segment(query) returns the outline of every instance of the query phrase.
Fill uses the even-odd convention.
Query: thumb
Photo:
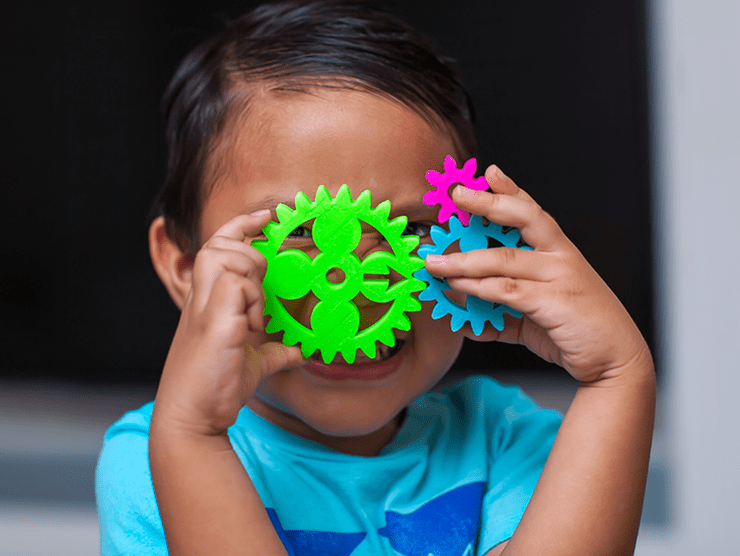
[[[258,369],[263,378],[280,371],[301,365],[304,360],[300,348],[296,346],[287,346],[279,342],[266,342],[257,349],[247,353],[246,367],[252,371],[254,371]]]

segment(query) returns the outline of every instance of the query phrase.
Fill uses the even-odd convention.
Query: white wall
[[[656,250],[663,387],[662,392],[659,437],[664,439],[671,479],[671,527],[664,533],[643,536],[639,554],[737,556],[740,550],[740,0],[648,0],[653,54],[652,65],[656,194],[655,198]]]

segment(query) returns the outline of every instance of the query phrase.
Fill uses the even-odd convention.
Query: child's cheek
[[[464,336],[459,332],[453,332],[450,325],[450,317],[446,316],[439,319],[432,319],[432,312],[435,305],[434,301],[423,301],[421,311],[409,314],[412,325],[413,334],[417,352],[422,352],[432,367],[439,366],[442,374],[446,372],[457,357],[462,347]]]

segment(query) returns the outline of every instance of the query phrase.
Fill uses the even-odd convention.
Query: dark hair
[[[194,254],[199,247],[198,224],[204,195],[203,168],[229,112],[229,94],[236,84],[269,84],[281,89],[304,90],[313,87],[335,87],[361,89],[397,100],[435,123],[449,128],[461,157],[475,156],[477,148],[472,125],[473,115],[470,100],[451,64],[427,39],[401,20],[362,1],[288,1],[264,5],[226,24],[220,33],[199,45],[186,56],[177,70],[163,97],[169,155],[166,180],[155,201],[153,215],[164,215],[167,233],[185,253]]]

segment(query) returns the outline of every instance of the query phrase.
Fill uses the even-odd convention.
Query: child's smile
[[[319,185],[325,185],[333,197],[343,183],[348,184],[354,200],[364,189],[371,191],[373,207],[385,200],[391,201],[391,217],[407,215],[410,230],[423,234],[436,221],[437,208],[424,205],[421,198],[429,188],[424,175],[431,168],[440,169],[445,156],[455,152],[449,132],[401,104],[364,91],[316,89],[303,93],[273,93],[261,91],[250,99],[246,118],[235,116],[228,122],[220,139],[206,167],[206,187],[212,186],[204,201],[199,238],[204,241],[233,216],[269,207],[274,213],[278,203],[292,205],[298,191],[306,193],[312,200]],[[333,447],[349,453],[375,454],[395,435],[398,414],[414,399],[432,387],[450,367],[462,346],[462,336],[451,332],[447,320],[431,320],[431,309],[425,303],[421,311],[407,314],[412,323],[409,331],[394,330],[397,345],[392,348],[382,347],[372,359],[359,352],[354,365],[347,365],[339,355],[328,366],[318,357],[311,357],[303,366],[278,373],[264,380],[249,405],[253,410],[287,430],[326,444],[328,436]],[[361,305],[361,319],[373,320],[381,306]],[[310,233],[297,230],[290,242],[305,241]],[[263,332],[249,340],[259,343],[267,338]],[[384,247],[376,245],[367,247],[368,251]]]

